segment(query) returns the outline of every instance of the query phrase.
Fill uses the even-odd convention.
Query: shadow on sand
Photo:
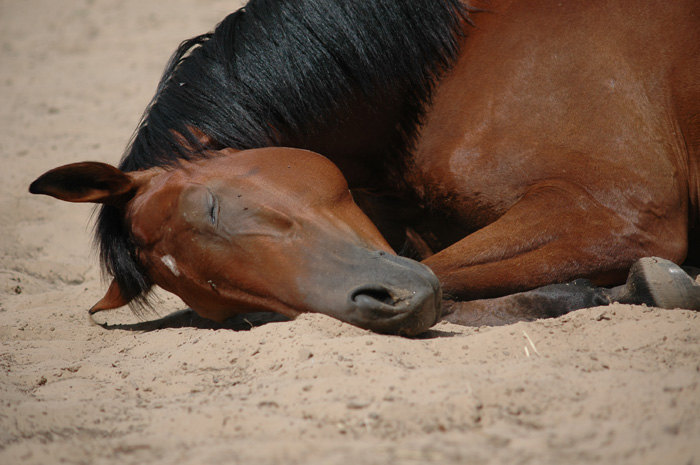
[[[220,323],[201,317],[191,309],[186,309],[173,312],[163,317],[132,323],[113,323],[96,321],[91,315],[90,319],[93,323],[107,330],[120,330],[146,332],[162,329],[173,328],[225,329],[239,331],[247,331],[255,327],[262,326],[269,323],[291,321],[289,318],[272,312],[257,312],[238,315]],[[412,339],[428,339],[452,337],[458,334],[454,332],[430,329],[423,333],[412,337]]]
[[[191,309],[187,309],[174,312],[165,316],[156,319],[131,323],[119,323],[111,324],[107,322],[98,322],[91,315],[91,321],[95,324],[105,329],[112,330],[147,331],[169,328],[182,328],[189,327],[203,329],[227,329],[239,331],[244,331],[273,322],[289,321],[289,319],[281,315],[269,312],[258,312],[238,315],[228,319],[222,323],[203,318],[198,315]]]

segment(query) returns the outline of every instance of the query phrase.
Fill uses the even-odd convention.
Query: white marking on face
[[[161,260],[170,271],[177,277],[181,276],[180,275],[175,259],[170,255],[166,255],[161,257]]]

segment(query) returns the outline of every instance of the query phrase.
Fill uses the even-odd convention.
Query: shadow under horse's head
[[[440,318],[441,293],[439,282],[431,270],[418,262],[395,255],[380,233],[354,202],[345,179],[335,165],[321,155],[300,149],[265,148],[242,151],[220,150],[198,160],[180,162],[177,166],[125,172],[104,163],[87,162],[61,166],[42,175],[30,186],[31,193],[46,194],[66,201],[103,203],[118,213],[120,219],[115,226],[118,230],[100,232],[125,240],[130,245],[120,259],[133,262],[134,273],[150,287],[155,284],[173,293],[203,317],[219,321],[239,313],[264,310],[276,312],[292,318],[303,312],[323,313],[357,326],[379,332],[412,335],[425,331]],[[127,278],[116,274],[105,297],[91,309],[92,314],[144,299],[129,289]]]

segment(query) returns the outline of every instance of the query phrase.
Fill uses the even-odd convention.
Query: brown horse
[[[103,202],[97,228],[103,262],[115,280],[92,312],[143,301],[153,283],[176,293],[202,315],[216,320],[249,309],[273,310],[293,317],[300,311],[319,311],[376,331],[416,334],[438,319],[440,292],[433,275],[424,265],[391,254],[392,248],[419,258],[437,275],[455,321],[472,321],[505,309],[507,319],[550,315],[614,300],[669,306],[698,306],[698,288],[674,263],[696,264],[700,139],[700,4],[695,0],[673,2],[622,0],[579,3],[542,0],[464,4],[456,0],[368,0],[364,2],[253,0],[209,33],[184,42],[176,52],[118,170],[103,164],[76,164],[50,171],[30,188],[65,200]],[[593,288],[586,282],[556,285],[584,277],[600,287],[621,284],[634,262],[650,254],[664,258],[638,262],[625,287],[612,290]],[[341,171],[320,156],[282,146],[309,149],[327,156]],[[350,200],[343,175],[363,212]]]

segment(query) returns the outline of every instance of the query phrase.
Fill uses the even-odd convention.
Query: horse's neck
[[[348,106],[334,118],[305,133],[302,139],[286,141],[290,144],[314,151],[327,157],[337,165],[346,178],[351,188],[378,188],[386,185],[390,178],[400,176],[405,155],[404,141],[397,127],[403,103],[400,99],[375,101],[371,100],[359,100]]]
[[[409,156],[407,142],[397,127],[404,105],[404,101],[385,99],[376,102],[370,99],[349,106],[346,111],[320,129],[308,132],[303,140],[283,141],[291,145],[305,148],[324,155],[337,165],[348,182],[356,202],[371,219],[394,249],[398,251],[404,247],[407,229],[422,212],[415,194],[406,181],[405,171]]]

